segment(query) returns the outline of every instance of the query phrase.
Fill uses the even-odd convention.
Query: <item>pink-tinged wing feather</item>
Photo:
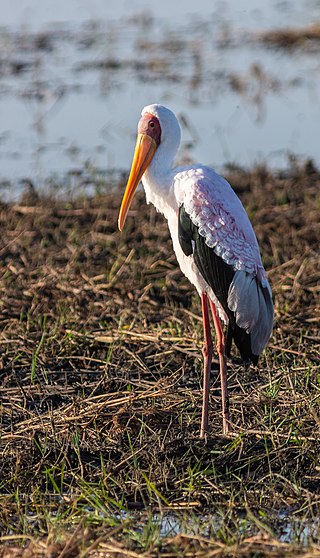
[[[199,229],[200,235],[204,237],[206,244],[214,250],[216,254],[236,270],[246,271],[260,280],[263,286],[267,285],[266,275],[262,264],[257,240],[249,219],[241,202],[227,181],[210,168],[204,167],[194,167],[187,170],[182,170],[175,176],[175,192],[178,203],[183,204],[185,209],[192,221]]]

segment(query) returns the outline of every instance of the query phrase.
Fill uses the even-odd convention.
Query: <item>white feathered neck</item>
[[[161,105],[157,104],[145,106],[142,111],[142,115],[146,113],[152,114],[158,118],[161,129],[161,139],[160,144],[156,151],[151,163],[141,179],[145,190],[147,203],[152,203],[156,208],[168,218],[170,211],[177,209],[177,204],[173,190],[173,178],[175,174],[173,167],[173,161],[179,148],[181,137],[181,129],[177,119],[173,112]]]

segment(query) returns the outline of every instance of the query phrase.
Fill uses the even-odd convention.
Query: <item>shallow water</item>
[[[318,516],[312,519],[305,520],[291,508],[285,508],[279,511],[271,511],[268,515],[264,512],[250,512],[250,515],[235,509],[226,514],[226,510],[213,510],[212,512],[202,513],[196,507],[184,508],[169,511],[166,507],[161,513],[147,509],[143,511],[117,511],[112,516],[114,521],[122,524],[127,523],[126,529],[137,533],[137,539],[141,540],[144,536],[149,539],[150,532],[156,534],[162,538],[171,538],[181,534],[192,536],[226,540],[245,538],[264,533],[280,543],[296,543],[306,547],[319,540],[320,522]],[[102,521],[110,519],[109,511],[104,512],[90,505],[85,505],[83,509],[84,516],[94,516]],[[55,517],[54,504],[62,504],[71,502],[68,494],[61,495],[51,494],[48,500],[52,516]],[[38,514],[27,512],[27,520],[30,526],[38,522]]]
[[[307,546],[319,538],[320,523],[318,518],[306,521],[296,516],[293,509],[285,509],[279,512],[273,512],[267,517],[255,512],[257,521],[253,520],[254,513],[250,519],[244,514],[234,515],[228,519],[223,511],[198,515],[194,509],[174,512],[166,510],[162,513],[142,512],[122,512],[116,516],[120,521],[132,520],[135,530],[141,534],[151,530],[157,528],[161,538],[174,536],[182,533],[193,536],[218,538],[226,535],[227,539],[252,536],[264,530],[266,534],[283,543],[295,542],[299,544]]]
[[[283,51],[265,48],[256,40],[260,31],[287,26],[299,27],[320,19],[320,4],[315,0],[269,2],[262,6],[253,0],[183,2],[184,12],[179,5],[165,0],[155,6],[145,0],[127,1],[106,4],[103,0],[88,2],[81,0],[45,2],[38,0],[5,0],[0,29],[0,178],[10,180],[14,185],[27,176],[36,184],[53,175],[61,181],[71,171],[85,166],[94,177],[97,172],[129,170],[137,122],[142,107],[153,101],[169,105],[179,115],[183,130],[183,142],[180,160],[196,160],[220,168],[231,162],[243,165],[265,162],[272,167],[287,167],[290,153],[312,158],[320,165],[320,143],[317,139],[320,103],[320,48],[310,45],[298,51]]]

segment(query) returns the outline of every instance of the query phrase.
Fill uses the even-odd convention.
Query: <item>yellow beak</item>
[[[134,194],[141,179],[144,173],[150,164],[157,147],[156,141],[148,135],[139,133],[137,139],[130,173],[127,185],[123,197],[119,214],[118,223],[119,230],[122,230],[131,204]]]

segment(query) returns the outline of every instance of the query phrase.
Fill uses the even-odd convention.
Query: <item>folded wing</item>
[[[187,257],[193,255],[195,263],[204,279],[214,292],[229,319],[226,349],[229,353],[233,338],[244,360],[256,363],[259,355],[266,345],[272,332],[273,312],[272,293],[261,260],[257,241],[249,219],[240,201],[227,182],[212,171],[218,182],[213,189],[208,182],[208,178],[201,178],[192,185],[180,190],[180,200],[178,231],[181,248]]]

